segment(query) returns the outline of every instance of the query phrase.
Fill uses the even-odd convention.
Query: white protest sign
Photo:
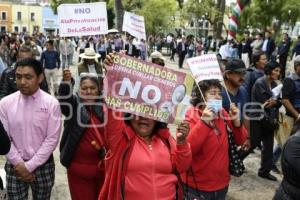
[[[97,3],[93,3],[71,4],[61,4],[58,8],[59,33],[61,37],[77,36],[90,35],[107,34],[108,26],[106,4],[105,2],[99,2]]]
[[[146,40],[145,25],[144,18],[143,16],[139,16],[129,12],[125,11],[123,21],[123,25],[122,30],[127,32],[139,39],[143,39]]]
[[[217,58],[215,54],[206,54],[204,55],[188,59],[187,60],[188,65],[196,81],[199,82],[203,80],[217,79],[221,81],[223,81],[223,78]]]

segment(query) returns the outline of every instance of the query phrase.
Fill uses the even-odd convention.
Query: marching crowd
[[[160,47],[149,53],[150,45],[153,39],[137,41],[128,35],[124,42],[120,34],[112,34],[107,37],[58,38],[51,35],[46,38],[43,34],[31,36],[19,34],[1,35],[0,58],[1,79],[0,84],[0,153],[6,156],[5,170],[6,174],[8,199],[27,199],[29,186],[34,200],[50,199],[55,177],[55,167],[53,153],[59,142],[60,162],[66,169],[71,198],[75,200],[86,199],[90,200],[147,199],[225,200],[230,182],[230,175],[241,176],[244,170],[243,161],[258,146],[261,150],[261,165],[257,176],[272,181],[278,181],[271,171],[283,174],[283,179],[274,195],[274,200],[300,200],[300,63],[299,40],[293,49],[294,61],[294,70],[286,76],[286,64],[291,42],[287,34],[277,48],[270,32],[266,32],[264,40],[259,33],[254,41],[245,32],[245,38],[237,44],[233,41],[226,41],[216,49],[224,79],[224,83],[214,80],[205,80],[194,84],[190,105],[183,122],[178,125],[175,138],[171,134],[168,124],[148,118],[127,113],[120,110],[106,107],[103,95],[103,78],[106,72],[113,64],[114,52],[124,52],[128,55],[144,60],[149,56],[151,62],[161,66],[165,66],[165,60]],[[209,52],[198,46],[204,42],[198,40],[195,46],[191,37],[182,37],[178,44],[173,36],[170,40],[171,60],[178,54],[179,68],[183,68],[184,58]],[[69,66],[74,64],[74,53],[77,49],[80,52],[76,74],[71,73]],[[62,80],[57,80],[60,67],[62,70]],[[282,171],[278,169],[277,164],[280,156]],[[274,136],[278,141],[274,147]],[[208,46],[209,39],[203,43]]]

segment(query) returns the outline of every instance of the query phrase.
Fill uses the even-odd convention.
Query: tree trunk
[[[216,21],[216,38],[220,38],[222,34],[222,30],[224,17],[225,9],[225,2],[226,4],[225,0],[218,0],[218,10],[219,12],[218,17]]]
[[[116,20],[117,28],[120,32],[122,31],[123,19],[124,12],[124,8],[122,4],[122,0],[115,0],[115,4],[116,16]]]

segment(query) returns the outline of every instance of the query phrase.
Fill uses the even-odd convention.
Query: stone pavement
[[[257,173],[260,163],[260,152],[256,151],[254,154],[250,154],[248,158],[245,160],[246,172],[243,176],[239,178],[233,177],[231,181],[227,200],[268,200],[272,199],[275,191],[278,186],[279,182],[272,182],[258,177]],[[56,148],[54,155],[56,166],[56,176],[54,188],[53,188],[51,200],[70,200],[70,194],[69,194],[66,170],[59,162],[59,152]],[[166,59],[166,66],[174,69],[178,69],[177,62],[171,62],[167,56]],[[5,157],[0,157],[0,169],[4,166],[5,161]],[[176,129],[175,125],[170,125],[171,132],[174,134]],[[72,66],[71,70],[73,74],[77,73],[76,67]],[[282,179],[282,175],[274,175],[280,180]],[[60,72],[57,76],[61,76]],[[78,55],[76,55],[75,58],[76,60]],[[187,71],[187,68],[182,70]],[[291,66],[289,62],[290,69]]]

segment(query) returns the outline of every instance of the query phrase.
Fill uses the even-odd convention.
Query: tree
[[[252,0],[251,4],[247,7],[245,9],[241,16],[241,24],[240,29],[241,31],[247,28],[247,26],[251,26],[255,29],[262,31],[269,29],[273,29],[276,36],[280,32],[281,28],[280,28],[282,24],[287,23],[293,27],[300,16],[300,0],[284,0],[286,1],[278,0]],[[278,23],[274,26],[274,22]]]
[[[173,20],[171,20],[172,18],[175,14],[178,7],[176,1],[172,0],[163,0],[165,1],[159,0],[147,0],[149,1],[145,1],[145,3],[141,10],[137,11],[137,14],[144,16],[145,20],[145,24],[147,33],[155,32],[156,33],[167,28],[174,27]]]
[[[120,32],[122,30],[123,20],[124,12],[124,8],[122,2],[122,0],[115,0],[115,8],[116,16],[117,28]]]
[[[184,4],[183,11],[183,16],[185,19],[190,21],[192,19],[196,20],[196,22],[204,16],[209,22],[213,27],[213,32],[215,37],[220,37],[222,33],[223,22],[225,10],[225,0],[216,0],[218,1],[212,0],[189,0]]]

